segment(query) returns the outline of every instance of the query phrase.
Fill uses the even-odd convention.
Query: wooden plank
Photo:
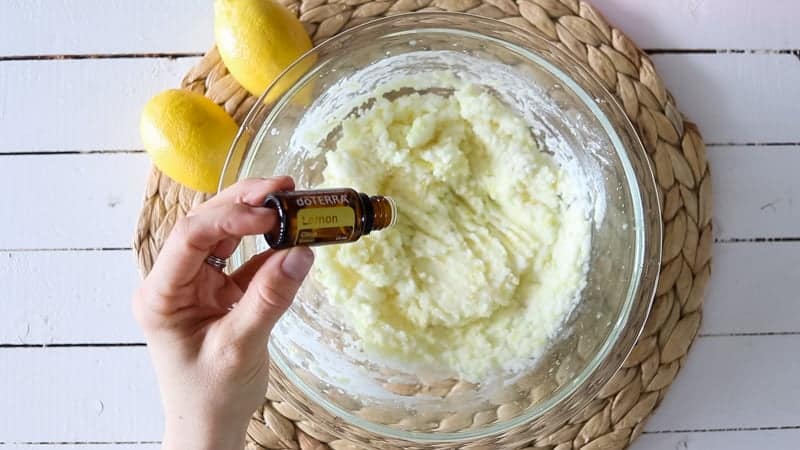
[[[129,246],[140,204],[141,191],[148,164],[146,155],[109,155],[5,156],[1,165],[0,190],[17,193],[14,201],[0,202],[0,216],[17,218],[4,224],[5,231],[0,237],[0,248],[88,248]],[[0,285],[9,286],[8,302],[0,304],[0,343],[17,344],[124,342],[141,342],[140,335],[130,319],[128,299],[137,282],[134,259],[128,252],[3,252],[0,257],[6,264],[0,265]],[[796,319],[800,315],[800,306],[794,301],[792,275],[800,267],[798,243],[750,244],[716,244],[715,272],[710,285],[704,333],[716,334],[800,331]],[[716,229],[721,239],[772,236],[789,236],[796,232],[800,219],[790,200],[799,194],[794,169],[800,162],[800,153],[791,148],[714,147],[710,151],[714,177]],[[776,198],[775,210],[760,207]],[[91,275],[89,284],[75,273]]]
[[[130,309],[130,298],[139,282],[135,258],[131,251],[65,251],[61,252],[0,252],[0,284],[3,288],[4,301],[0,301],[0,344],[22,345],[140,342],[144,340],[133,319]]]
[[[0,202],[0,215],[3,219],[3,231],[0,235],[0,249],[94,248],[99,247],[130,247],[143,194],[145,178],[151,166],[145,154],[96,154],[92,155],[4,156],[0,165],[0,192],[4,193],[4,201]]]
[[[17,450],[63,450],[67,449],[84,450],[110,449],[115,450],[157,450],[161,448],[161,444],[151,443],[111,443],[107,442],[91,443],[75,443],[69,442],[67,443],[48,444],[46,443],[0,443],[0,447],[5,448],[13,448]]]
[[[796,26],[795,20],[800,14],[800,5],[794,0],[772,0],[765,2],[758,0],[686,0],[656,1],[625,0],[593,0],[593,4],[605,15],[610,22],[617,25],[641,46],[647,48],[679,49],[710,48],[722,49],[741,48],[761,49],[766,48],[800,48],[800,31]]]
[[[204,52],[213,42],[213,14],[211,2],[196,3],[190,0],[163,2],[156,0],[64,0],[56,2],[44,0],[6,0],[0,3],[0,56],[24,55]],[[758,0],[738,0],[733,8],[728,0],[678,0],[667,2],[643,2],[639,0],[595,0],[594,5],[613,23],[620,27],[644,48],[690,49],[701,48],[800,48],[800,31],[793,20],[800,15],[800,6],[792,0],[773,0],[767,5]]]
[[[797,169],[800,165],[800,148],[791,146],[747,147],[726,147],[709,147],[709,157],[712,173],[715,235],[719,239],[794,237],[800,236],[800,204],[794,204],[800,193],[800,179],[797,175]]]
[[[142,149],[139,134],[139,119],[141,110],[148,98],[163,90],[178,86],[183,76],[196,63],[197,58],[166,59],[162,58],[133,59],[21,61],[0,62],[0,137],[0,153],[9,152],[73,150],[97,150]]]
[[[800,335],[782,336],[749,336],[700,338],[695,342],[686,364],[661,405],[646,425],[645,431],[701,430],[773,427],[795,427],[800,425],[800,385],[796,382],[800,374],[800,360],[797,356],[800,343]]]
[[[0,344],[16,345],[121,343],[143,342],[143,338],[132,318],[129,306],[130,296],[140,281],[131,251],[66,251],[62,252],[0,252],[0,286],[5,286],[7,301],[0,303]],[[702,333],[714,335],[800,332],[800,304],[795,299],[795,281],[800,275],[800,242],[715,244],[714,272],[708,289]]]
[[[630,450],[750,450],[755,449],[792,450],[797,448],[797,444],[800,440],[800,430],[794,429],[787,430],[769,430],[679,433],[653,434],[644,434],[631,446]]]
[[[145,154],[95,154],[91,155],[39,155],[5,156],[0,167],[0,188],[15,193],[14,201],[0,203],[0,216],[16,218],[5,223],[6,232],[0,235],[0,249],[35,248],[68,248],[129,247],[139,208],[143,185],[150,164]],[[792,201],[800,192],[800,182],[795,176],[795,169],[800,163],[800,153],[793,147],[717,147],[709,149],[714,176],[716,236],[722,240],[770,237],[791,237],[796,235],[800,221],[800,210]],[[52,226],[54,218],[58,218],[58,226]]]
[[[677,100],[679,108],[689,119],[697,122],[706,142],[727,143],[772,142],[800,143],[800,127],[796,126],[800,113],[800,64],[796,55],[786,54],[660,54],[652,58],[667,88],[671,90]]]
[[[800,333],[800,304],[797,300],[797,281],[800,277],[800,242],[776,243],[750,243],[718,244],[714,246],[713,273],[708,287],[701,333],[710,334],[753,333]]]
[[[199,2],[188,0],[172,0],[167,2],[156,0],[63,0],[59,1],[37,0],[4,0],[0,5],[0,56],[79,54],[205,52],[213,43],[213,2]]]
[[[159,439],[162,422],[154,378],[144,348],[85,348],[9,349],[0,349],[0,375],[4,381],[0,386],[0,410],[15,411],[15,422],[0,421],[0,442],[111,441],[155,441]],[[794,357],[800,344],[800,336],[750,336],[702,338],[695,343],[686,366],[646,429],[651,432],[772,427],[788,427],[800,425],[800,386],[795,382],[800,375],[800,360]],[[42,407],[47,407],[48,417],[59,417],[58,421],[41,421]]]
[[[0,410],[13,413],[13,420],[0,420],[0,442],[79,442],[160,441],[163,419],[154,374],[145,348],[89,348],[11,349],[0,349]]]
[[[629,448],[633,450],[751,450],[757,448],[767,448],[775,450],[783,449],[788,450],[792,449],[800,439],[800,430],[759,430],[757,431],[745,431],[690,433],[644,434]],[[89,444],[14,444],[13,448],[20,450],[62,450],[66,448],[81,450],[94,450],[100,448],[111,448],[115,450],[156,450],[160,448],[160,444],[111,444],[107,443]]]
[[[142,105],[155,93],[178,85],[181,78],[198,59],[194,58],[167,59],[152,58],[148,59],[119,59],[52,61],[0,61],[0,136],[0,152],[82,150],[139,149],[138,121]],[[671,89],[685,114],[699,124],[707,142],[739,143],[758,142],[800,142],[800,128],[795,125],[800,112],[800,104],[794,100],[800,97],[800,65],[793,55],[705,54],[664,54],[653,57],[667,87]]]

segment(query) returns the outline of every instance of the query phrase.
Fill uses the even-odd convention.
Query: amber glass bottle
[[[300,245],[313,246],[351,242],[355,242],[362,236],[394,225],[397,213],[395,203],[389,196],[370,196],[348,188],[336,188],[320,190],[275,192],[267,196],[263,206],[277,210],[279,220],[278,225],[264,236],[270,248],[281,249]]]

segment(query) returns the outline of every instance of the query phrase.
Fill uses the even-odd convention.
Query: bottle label
[[[349,239],[353,232],[355,224],[355,215],[354,211],[351,207],[343,206],[335,207],[307,207],[299,210],[297,215],[298,239],[297,244],[309,244],[323,237],[327,240],[337,241]]]

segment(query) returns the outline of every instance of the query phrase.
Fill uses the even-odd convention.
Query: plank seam
[[[184,53],[122,53],[100,54],[81,54],[27,55],[18,55],[0,56],[0,62],[21,61],[38,61],[61,60],[109,59],[175,59],[195,57],[201,57],[205,54],[202,52],[186,52]]]
[[[755,427],[742,427],[720,428],[694,429],[659,430],[653,431],[644,431],[643,434],[663,434],[686,433],[705,433],[728,432],[742,432],[765,431],[796,430],[800,430],[800,425],[789,425],[787,426],[777,426]]]

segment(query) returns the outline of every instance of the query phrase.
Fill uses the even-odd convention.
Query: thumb
[[[292,303],[299,288],[310,269],[314,259],[312,251],[306,247],[295,247],[288,250],[278,251],[271,255],[257,271],[250,282],[240,302],[228,315],[228,319],[232,321],[232,326],[238,336],[246,342],[252,342],[263,346],[275,324]]]

